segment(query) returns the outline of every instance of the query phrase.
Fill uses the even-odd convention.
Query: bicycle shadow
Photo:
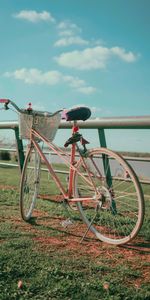
[[[119,246],[114,245],[110,245],[101,241],[97,239],[93,233],[89,232],[88,235],[83,238],[84,233],[85,234],[87,227],[85,224],[76,221],[72,224],[65,227],[62,226],[62,222],[66,219],[61,216],[52,216],[54,217],[46,216],[42,216],[38,217],[32,217],[28,223],[38,228],[39,232],[41,230],[52,232],[58,234],[58,232],[61,236],[73,238],[77,238],[78,242],[80,243],[84,242],[87,244],[92,242],[96,242],[102,244],[110,246],[114,246],[121,249],[128,250],[132,250],[139,253],[140,254],[146,254],[146,255],[150,254],[150,242],[138,238],[138,237],[134,239],[131,242],[124,245],[117,245]]]
[[[46,216],[42,217],[32,217],[28,223],[33,226],[38,227],[39,230],[41,230],[59,233],[59,234],[70,237],[74,238],[78,238],[80,243],[87,228],[85,224],[77,224],[77,222],[74,222],[70,225],[66,226],[66,227],[62,225],[63,221],[67,220],[61,217],[53,217]],[[94,235],[92,236],[88,236],[84,237],[84,242],[97,242],[95,241],[102,242],[95,238],[95,235],[90,232],[89,233],[90,235]],[[58,222],[57,225],[55,222],[55,225],[49,224],[50,219],[54,221],[54,220]],[[78,226],[82,232],[80,234],[76,229]],[[82,229],[84,228],[80,228],[84,226],[86,228]],[[76,228],[73,227],[75,226]]]
[[[141,254],[146,254],[146,255],[150,254],[150,242],[148,241],[136,241],[136,238],[132,243],[124,244],[126,245],[121,245],[120,248],[132,250],[139,252]]]

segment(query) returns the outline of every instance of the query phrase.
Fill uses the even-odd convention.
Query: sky
[[[8,98],[16,102],[19,106],[24,107],[31,101],[35,109],[54,111],[61,108],[68,108],[80,105],[85,105],[91,108],[93,118],[150,115],[150,53],[149,49],[150,41],[150,0],[144,0],[63,0],[0,0],[0,98]],[[141,150],[141,144],[145,143],[143,151],[150,149],[150,142],[148,142],[148,131],[136,132],[135,150]],[[125,140],[119,130],[115,135],[117,140],[115,148],[126,147]],[[0,120],[15,119],[14,114],[8,114],[0,112]],[[111,145],[114,139],[113,135],[108,133]],[[132,135],[127,133],[128,141],[132,142]]]

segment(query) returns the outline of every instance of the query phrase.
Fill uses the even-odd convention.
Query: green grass
[[[85,228],[78,217],[78,214],[72,213],[77,222],[68,228],[62,227],[62,221],[68,218],[68,213],[61,204],[57,204],[49,201],[38,200],[38,209],[36,209],[36,216],[31,223],[26,223],[21,220],[19,209],[19,195],[18,191],[19,183],[19,172],[15,169],[0,168],[0,184],[16,186],[16,190],[11,190],[6,187],[0,189],[0,300],[26,299],[50,299],[54,300],[59,299],[74,300],[78,299],[95,300],[99,299],[110,300],[119,300],[126,299],[141,300],[150,298],[149,273],[149,249],[148,238],[150,216],[149,212],[150,204],[149,200],[146,201],[146,217],[142,229],[138,238],[133,241],[130,245],[123,247],[115,247],[99,242],[92,236],[81,244],[80,241]],[[43,192],[46,188],[49,193],[47,175],[45,172],[42,179]],[[24,283],[20,290],[17,285],[20,279]],[[51,190],[55,195],[56,189],[50,183]]]

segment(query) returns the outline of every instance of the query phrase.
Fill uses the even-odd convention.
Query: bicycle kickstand
[[[97,212],[96,213],[90,223],[82,238],[80,242],[81,244],[89,231],[92,224],[96,216]]]

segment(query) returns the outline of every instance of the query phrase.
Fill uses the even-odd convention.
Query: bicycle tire
[[[20,189],[20,210],[22,218],[24,221],[28,221],[31,219],[35,204],[38,194],[40,182],[40,168],[41,160],[39,155],[36,150],[33,146],[29,146],[31,147],[29,148],[26,156],[22,173]]]
[[[132,240],[138,233],[142,225],[144,217],[144,198],[140,183],[134,171],[128,163],[118,154],[106,148],[95,148],[97,149],[90,150],[86,156],[80,159],[77,165],[77,170],[74,174],[74,197],[93,197],[92,200],[77,202],[77,206],[81,215],[82,219],[87,225],[87,232],[92,231],[99,240],[112,244],[119,245],[124,244]],[[114,173],[120,169],[120,175],[119,176]],[[128,174],[128,178],[124,178],[121,174]],[[85,178],[89,178],[90,184],[87,184]]]

